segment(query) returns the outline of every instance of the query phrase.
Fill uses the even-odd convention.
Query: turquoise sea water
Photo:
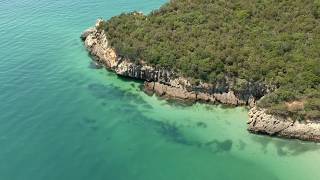
[[[125,11],[137,10],[147,13],[163,4],[166,0],[98,0],[94,1],[74,0],[0,0],[0,176],[0,180],[210,180],[319,180],[320,145],[292,140],[285,140],[249,134],[246,130],[247,110],[243,108],[226,108],[201,104],[190,106],[167,102],[147,95],[140,91],[140,83],[121,78],[103,69],[95,69],[90,67],[90,60],[79,38],[81,32],[94,24],[97,18],[102,17],[106,19]]]

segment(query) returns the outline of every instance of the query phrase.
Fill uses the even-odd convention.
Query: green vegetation
[[[286,116],[290,115],[296,119],[320,119],[320,0],[237,0],[173,0],[146,16],[136,12],[121,15],[111,18],[107,23],[105,29],[111,44],[121,56],[127,57],[137,62],[141,60],[157,66],[169,67],[185,76],[211,83],[219,81],[224,81],[226,76],[239,78],[251,82],[261,82],[275,86],[277,90],[260,100],[259,106],[268,108],[270,112]],[[301,106],[293,107],[288,107],[291,102],[300,102]]]

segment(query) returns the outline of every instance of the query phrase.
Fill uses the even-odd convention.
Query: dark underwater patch
[[[281,156],[294,156],[302,154],[307,152],[316,151],[320,149],[320,145],[316,143],[310,142],[305,142],[298,140],[282,139],[275,137],[266,137],[258,135],[255,135],[253,138],[254,141],[261,144],[262,148],[266,153],[267,151],[267,146],[270,145],[276,146],[275,147],[278,155]]]
[[[298,140],[294,140],[288,141],[280,140],[274,143],[275,147],[276,145],[277,152],[279,156],[294,156],[302,154],[307,152],[319,150],[320,148],[320,146],[316,143],[305,142],[301,142]]]
[[[178,99],[166,99],[165,98],[166,102],[165,104],[179,108],[179,107],[182,108],[189,107],[193,106],[195,102],[193,101],[189,101]],[[160,98],[162,97],[157,97]]]
[[[206,143],[205,142],[205,146],[210,146],[214,152],[218,153],[221,152],[228,152],[232,149],[233,141],[228,139],[228,140],[223,141],[215,140],[210,141]]]
[[[197,124],[197,127],[206,128],[207,128],[207,124],[203,122],[197,122],[196,126]]]
[[[193,143],[186,138],[180,131],[176,126],[171,125],[167,123],[162,123],[160,122],[157,130],[158,132],[166,137],[167,137],[167,139],[176,143],[182,144],[185,145],[192,145]]]
[[[223,121],[226,122],[224,123],[230,126],[231,124],[232,123],[227,120]]]
[[[147,104],[146,101],[144,101],[142,97],[137,94],[132,93],[121,89],[113,85],[106,85],[94,83],[88,85],[88,89],[93,96],[100,99],[120,101],[133,102],[136,104]]]
[[[239,150],[244,150],[247,145],[244,141],[240,140],[239,141],[239,146],[238,144]]]
[[[95,83],[88,85],[88,89],[97,97],[101,97],[103,98],[107,97],[111,95],[119,96],[123,96],[124,92],[125,91],[123,91],[111,84],[110,85],[106,85]]]
[[[194,143],[190,141],[189,141],[180,130],[176,125],[168,123],[169,122],[158,121],[154,119],[146,117],[139,111],[134,112],[134,111],[129,115],[133,118],[127,120],[127,122],[133,124],[142,128],[143,129],[148,129],[162,136],[167,140],[171,142],[172,142],[185,145],[191,145]]]
[[[185,135],[181,130],[181,128],[176,125],[169,122],[164,121],[160,121],[144,116],[141,111],[138,111],[135,109],[131,111],[126,112],[130,112],[125,115],[132,117],[128,119],[127,118],[126,122],[140,127],[142,129],[147,129],[160,135],[165,139],[170,142],[188,146],[194,146],[194,147],[207,149],[216,153],[223,152],[227,152],[231,150],[232,148],[233,143],[231,140],[227,140],[223,141],[215,140],[205,143],[204,143],[200,141],[194,140],[187,137]],[[206,123],[200,122],[196,125],[203,128],[207,127]],[[127,108],[131,109],[136,107],[132,106],[134,107],[127,106]],[[121,111],[125,110],[121,107]]]
[[[193,146],[200,148],[209,148],[215,152],[229,152],[232,148],[233,142],[230,140],[220,141],[216,140],[206,143],[201,142],[193,140],[185,136],[179,127],[175,124],[163,121],[160,121],[144,116],[142,111],[138,111],[137,106],[138,105],[145,109],[153,109],[153,107],[145,101],[142,97],[137,94],[132,93],[121,89],[113,85],[106,85],[94,83],[88,85],[88,89],[94,97],[104,99],[103,103],[104,105],[108,104],[104,101],[111,101],[113,100],[118,103],[114,106],[108,107],[110,111],[115,111],[119,112],[119,115],[125,115],[126,122],[139,126],[144,129],[152,129],[156,133],[164,137],[168,141],[184,145]],[[183,101],[169,100],[165,102],[171,105],[184,107],[192,105],[194,103],[186,103]],[[196,122],[196,126],[202,128],[206,128],[207,124],[201,121],[197,123]],[[97,126],[91,124],[90,128],[93,130],[97,130]],[[86,119],[85,121],[90,124],[94,120]]]
[[[116,99],[118,97],[122,97],[124,93],[118,90],[112,86],[106,86],[101,84],[93,83],[95,84],[90,84],[88,85],[88,89],[94,97],[102,99]]]
[[[149,104],[144,104],[141,106],[145,109],[146,109],[150,110],[154,108]]]
[[[123,80],[121,81],[129,82],[133,82],[143,84],[144,80],[138,79],[133,78],[126,76],[117,75],[117,78]]]
[[[93,124],[97,122],[97,120],[90,118],[85,117],[84,119],[83,117],[83,121],[87,124]]]
[[[91,126],[90,129],[94,131],[96,131],[100,128],[97,126]]]
[[[94,131],[97,131],[99,128],[97,124],[97,120],[92,118],[85,117],[81,120],[83,121],[80,123],[81,126],[86,127]]]

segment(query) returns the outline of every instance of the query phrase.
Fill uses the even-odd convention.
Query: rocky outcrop
[[[104,30],[105,21],[99,19],[94,27],[89,29],[82,34],[81,38],[84,42],[91,56],[97,61],[103,64],[108,68],[112,70],[119,75],[144,80],[145,82],[145,90],[151,93],[155,93],[160,96],[180,99],[194,101],[215,102],[232,105],[254,105],[255,99],[259,98],[265,94],[267,90],[262,84],[260,88],[250,88],[254,85],[248,84],[248,88],[243,88],[243,90],[236,92],[232,90],[234,86],[234,80],[228,80],[215,84],[209,84],[200,82],[196,85],[192,84],[187,78],[181,77],[174,72],[168,69],[154,67],[141,62],[133,62],[129,59],[119,56],[113,48],[108,43],[107,37]]]
[[[197,99],[197,95],[195,92],[189,91],[183,88],[173,87],[175,86],[168,85],[158,82],[145,82],[145,91],[152,92],[154,92],[157,96],[169,98],[173,99],[177,99],[189,101],[196,101]]]
[[[195,84],[190,82],[189,79],[181,76],[169,69],[155,67],[148,65],[143,62],[134,62],[129,59],[120,56],[116,53],[115,49],[110,46],[108,42],[107,36],[104,31],[105,21],[99,19],[94,27],[89,29],[82,34],[81,38],[84,42],[86,48],[94,60],[102,64],[107,68],[119,75],[143,80],[145,81],[144,88],[147,93],[152,94],[154,93],[159,96],[169,98],[179,99],[196,102],[197,101],[212,103],[220,103],[232,105],[247,105],[251,108],[249,115],[248,129],[250,132],[305,140],[320,141],[320,124],[312,122],[302,123],[284,119],[271,115],[267,114],[265,110],[262,110],[255,107],[255,102],[270,91],[272,91],[272,87],[266,85],[262,83],[256,82],[252,83],[231,78],[226,77],[225,81],[214,84],[210,84],[201,82]],[[240,86],[242,88],[236,88]]]
[[[320,123],[308,121],[304,122],[294,121],[290,119],[286,119],[273,115],[267,114],[265,109],[261,109],[254,107],[249,110],[248,131],[259,134],[265,134],[273,136],[277,136],[289,138],[293,138],[303,140],[311,141],[320,142]]]
[[[102,20],[98,20],[95,27],[89,29],[82,34],[81,38],[84,42],[87,49],[91,56],[97,61],[103,64],[108,68],[112,70],[119,75],[149,81],[168,83],[170,82],[174,75],[174,73],[168,70],[159,68],[155,68],[147,65],[143,65],[132,62],[128,59],[118,56],[116,52],[113,48],[109,46],[104,30],[99,26],[102,26],[104,21]]]

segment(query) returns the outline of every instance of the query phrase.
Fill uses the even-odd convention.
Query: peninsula
[[[154,93],[159,96],[196,102],[219,103],[237,106],[241,105],[250,107],[248,125],[249,132],[297,139],[320,142],[320,1],[266,1],[244,0],[238,2],[232,1],[197,0],[173,0],[147,15],[137,12],[125,13],[105,21],[101,19],[97,21],[95,26],[85,31],[81,36],[86,47],[93,59],[103,64],[118,75],[144,80],[144,89],[149,93]]]

